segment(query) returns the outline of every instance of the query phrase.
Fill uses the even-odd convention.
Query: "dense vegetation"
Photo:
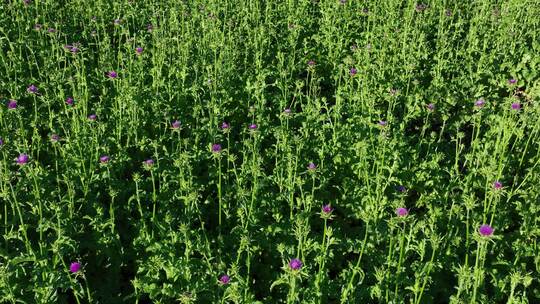
[[[540,303],[540,216],[540,4],[536,1],[441,1],[287,0],[91,1],[3,0],[0,9],[0,303],[492,303]]]

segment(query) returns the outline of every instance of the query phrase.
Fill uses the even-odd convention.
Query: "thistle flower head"
[[[521,108],[521,104],[518,102],[514,102],[513,104],[512,102],[511,108],[514,110],[520,110]]]
[[[289,263],[289,268],[292,270],[296,270],[294,271],[301,269],[301,268],[303,264],[300,259],[294,258],[292,259],[291,259]]]
[[[227,275],[226,274],[222,275],[219,279],[219,282],[224,285],[228,284],[230,281],[230,277]]]
[[[333,210],[333,209],[330,204],[325,204],[327,205],[323,205],[322,208],[322,212],[325,214],[330,214]]]
[[[143,52],[143,48],[141,47],[137,47],[135,50],[137,55],[141,55]]]
[[[97,118],[96,114],[91,114],[88,116],[88,120],[93,121],[95,121]]]
[[[485,100],[481,99],[479,99],[475,102],[475,106],[479,108],[483,107],[485,104]]]
[[[307,64],[309,64],[307,65],[311,67],[315,65],[315,61],[313,60],[309,60]]]
[[[382,120],[381,119],[378,123],[379,126],[383,127],[387,125],[387,121]]]
[[[409,212],[407,211],[409,210],[403,207],[400,207],[396,209],[396,213],[398,217],[403,217],[407,216]]]
[[[509,79],[508,82],[508,84],[513,85],[517,83],[517,79],[511,78],[513,79]]]
[[[28,86],[27,91],[28,92],[32,94],[36,94],[38,93],[38,89],[35,85],[31,84],[32,85]]]
[[[171,128],[174,129],[179,129],[181,125],[181,122],[177,120],[173,121],[171,124]]]
[[[154,165],[154,160],[152,159],[148,159],[144,161],[143,160],[143,165],[147,167],[150,167]]]
[[[399,192],[403,193],[407,191],[406,187],[402,185],[398,185],[397,187],[396,185],[396,190]]]
[[[64,45],[64,48],[69,51],[72,52],[73,52],[73,48],[77,49],[75,51],[76,53],[78,50],[77,48],[72,45]]]
[[[493,184],[493,188],[496,190],[498,190],[502,189],[502,183],[499,181],[495,181]]]
[[[248,126],[249,130],[255,130],[259,127],[255,124],[251,124]]]
[[[309,162],[307,168],[309,171],[313,171],[316,170],[317,166],[312,162]]]
[[[493,235],[494,230],[491,226],[487,224],[484,224],[480,226],[478,230],[480,234],[481,235],[487,237]]]
[[[114,79],[118,77],[118,75],[116,71],[112,70],[108,72],[107,75],[110,79]]]
[[[77,273],[81,268],[81,264],[77,262],[72,262],[70,265],[70,272],[75,273]]]
[[[60,136],[56,134],[52,134],[51,137],[51,141],[54,142],[58,142],[60,140]]]
[[[8,109],[16,109],[17,107],[17,101],[15,100],[9,100],[7,106]]]
[[[66,102],[66,104],[71,106],[72,104],[73,106],[74,100],[72,97],[68,97],[65,102]]]
[[[289,108],[285,108],[283,112],[284,114],[288,115],[292,113],[291,109]]]
[[[427,109],[430,111],[434,111],[435,109],[435,105],[432,103],[430,103],[426,105]]]
[[[4,142],[2,138],[0,138],[0,147],[4,145]]]
[[[20,154],[18,157],[17,156],[16,163],[20,165],[24,165],[24,164],[28,163],[29,159],[29,157],[28,155],[23,153],[24,154]]]
[[[219,144],[213,144],[211,149],[212,151],[212,153],[220,153],[222,149],[221,145]]]
[[[38,24],[40,23],[36,24],[35,23],[34,28],[36,30],[40,30],[42,28],[42,24]]]
[[[349,72],[351,76],[355,76],[357,73],[357,69],[353,67],[354,68],[351,68]]]
[[[106,155],[104,155],[100,157],[100,162],[103,163],[108,163],[110,161],[110,157]]]

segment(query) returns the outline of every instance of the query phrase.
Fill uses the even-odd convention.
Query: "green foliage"
[[[408,1],[321,0],[307,1],[251,1],[229,0],[157,1],[8,0],[0,3],[0,303],[537,303],[540,298],[539,195],[540,173],[540,18],[540,6],[534,1],[433,1],[425,4]],[[494,236],[480,236],[479,225],[491,224]],[[303,262],[299,270],[290,268],[292,258]],[[21,165],[15,160],[24,152],[30,159]],[[70,272],[72,262],[82,263],[81,271]],[[400,206],[408,210],[406,217],[395,214]],[[117,71],[118,78],[107,77],[109,71]],[[8,108],[10,100],[16,100],[17,108]],[[320,209],[329,203],[331,212]]]

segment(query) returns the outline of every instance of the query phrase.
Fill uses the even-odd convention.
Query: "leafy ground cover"
[[[539,193],[540,177],[540,5],[535,1],[433,1],[289,0],[97,1],[5,0],[0,7],[0,303],[532,303],[540,303]]]

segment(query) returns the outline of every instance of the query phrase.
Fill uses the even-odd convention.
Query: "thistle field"
[[[0,2],[0,278],[0,303],[139,303],[354,304],[367,303],[420,304],[429,303],[540,303],[540,2],[532,0],[477,1],[319,0],[118,0],[4,0]]]

